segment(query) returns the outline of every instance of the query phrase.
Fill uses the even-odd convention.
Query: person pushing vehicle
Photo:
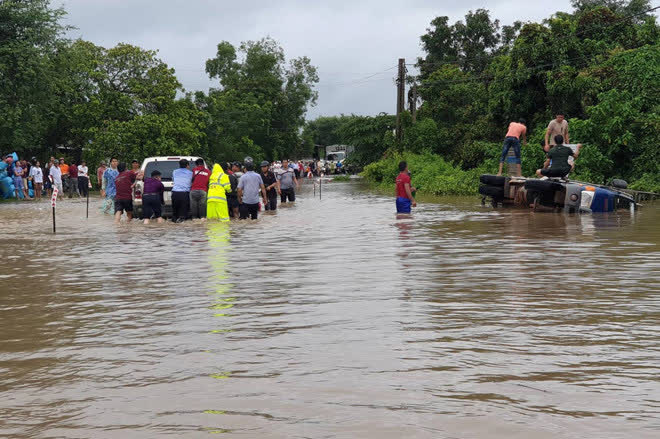
[[[213,171],[209,179],[209,187],[207,201],[207,219],[216,219],[225,222],[230,221],[227,199],[227,192],[231,193],[232,191],[231,183],[229,177],[220,165],[216,163],[213,167]]]

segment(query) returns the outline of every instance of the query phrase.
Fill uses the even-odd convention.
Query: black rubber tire
[[[619,189],[627,189],[628,185],[627,182],[621,179],[613,179],[611,183],[611,186]]]
[[[502,176],[491,175],[487,174],[484,174],[480,176],[480,183],[491,186],[503,187],[505,185],[506,177]]]
[[[542,192],[553,192],[558,191],[563,189],[563,185],[557,182],[546,180],[531,179],[526,181],[524,186],[526,190],[530,190]]]
[[[488,196],[494,199],[498,200],[502,200],[504,197],[504,187],[499,187],[487,185],[481,185],[479,188],[479,192],[481,195]]]

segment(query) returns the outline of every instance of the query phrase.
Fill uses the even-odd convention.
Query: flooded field
[[[635,215],[572,216],[481,207],[478,198],[441,199],[424,203],[411,218],[395,218],[393,198],[369,192],[356,183],[334,183],[324,186],[322,201],[314,198],[309,184],[294,207],[285,207],[255,222],[113,225],[110,217],[98,215],[96,199],[86,220],[84,202],[67,200],[58,204],[58,234],[52,235],[49,204],[18,203],[0,204],[0,438],[189,438],[212,437],[288,438],[658,438],[660,418],[660,208],[651,206]]]

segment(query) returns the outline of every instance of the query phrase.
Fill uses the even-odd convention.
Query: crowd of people
[[[192,164],[186,159],[181,159],[171,175],[171,187],[166,188],[162,180],[162,172],[155,168],[147,176],[134,159],[129,170],[127,164],[112,158],[108,168],[103,162],[97,171],[101,185],[101,196],[105,198],[100,211],[113,215],[118,224],[124,214],[129,221],[133,219],[136,208],[141,205],[141,217],[146,225],[153,220],[164,222],[164,207],[169,208],[166,198],[167,191],[171,202],[171,217],[173,222],[181,222],[191,219],[214,219],[227,222],[231,219],[257,219],[260,209],[277,210],[278,198],[281,203],[296,202],[296,190],[300,185],[301,165],[285,160],[275,163],[261,162],[258,171],[254,162],[249,157],[242,163],[214,164],[210,170],[201,157]]]
[[[34,156],[31,160],[21,159],[16,160],[15,154],[8,154],[3,159],[3,168],[7,178],[11,179],[14,194],[7,194],[21,200],[41,200],[43,196],[51,197],[53,189],[57,188],[59,198],[87,197],[90,186],[88,168],[85,161],[67,163],[65,158],[56,159],[52,156],[44,167]]]

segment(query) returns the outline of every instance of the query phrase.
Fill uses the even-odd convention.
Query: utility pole
[[[403,137],[401,119],[403,111],[405,111],[405,74],[406,70],[404,58],[400,58],[398,62],[397,94],[396,133],[396,140],[400,143]]]
[[[412,87],[412,100],[411,105],[412,123],[416,122],[417,102],[418,97],[417,90],[417,83],[415,82]]]

